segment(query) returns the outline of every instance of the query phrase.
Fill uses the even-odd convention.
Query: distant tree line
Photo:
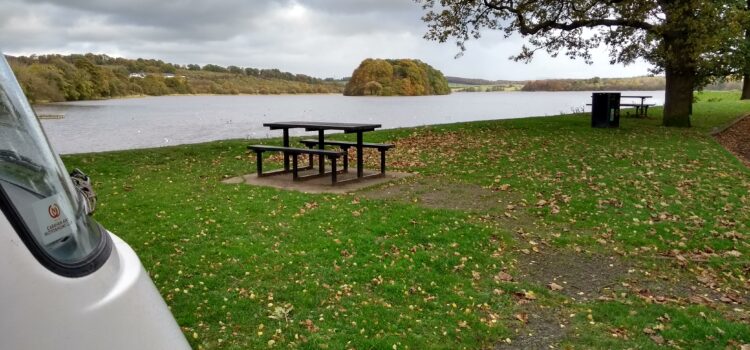
[[[596,77],[588,79],[554,79],[529,81],[523,86],[522,91],[602,91],[606,90],[621,91],[643,90],[647,91],[654,90],[665,90],[665,79],[662,77],[655,77],[643,76],[645,77],[623,78],[602,78]]]
[[[450,83],[454,84],[473,85],[511,85],[524,83],[521,81],[497,80],[492,80],[469,78],[464,78],[458,77],[446,76],[446,80]]]
[[[243,75],[256,77],[264,79],[275,79],[308,83],[313,84],[335,81],[333,78],[322,79],[309,76],[302,74],[295,74],[288,72],[284,72],[277,69],[244,68],[232,65],[225,67],[212,64],[207,64],[202,67],[195,64],[190,64],[185,67],[192,71],[200,71],[200,70],[219,73],[229,73],[239,75]]]
[[[554,79],[527,81],[524,85],[521,91],[646,91],[665,90],[666,81],[664,77],[660,76],[641,76],[643,77],[621,78],[602,78],[596,77],[588,79]],[[725,80],[704,86],[706,90],[739,90],[741,87],[741,81]]]
[[[449,94],[451,91],[443,74],[426,63],[412,59],[373,59],[367,58],[355,70],[345,86],[344,95],[353,96],[371,95],[376,96],[387,96],[398,95],[403,96],[436,95]]]
[[[68,55],[39,55],[12,57],[6,56],[27,97],[33,102],[50,102],[101,99],[138,95],[198,94],[202,93],[217,94],[274,94],[297,93],[337,93],[343,90],[341,84],[332,79],[324,80],[300,74],[294,74],[274,69],[243,68],[235,66],[224,67],[212,64],[201,66],[193,64],[183,66],[152,59],[134,59],[118,58],[88,53]]]
[[[458,88],[453,91],[458,92],[494,92],[513,91],[518,89],[516,85],[510,84],[505,85],[488,85],[490,86],[485,85],[471,86],[466,87]]]

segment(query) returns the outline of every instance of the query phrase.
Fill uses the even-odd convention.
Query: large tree
[[[750,23],[746,23],[746,27],[744,47],[744,56],[743,79],[743,88],[742,92],[741,99],[746,100],[750,100]],[[747,6],[749,12],[750,10],[750,0],[747,0]]]
[[[528,62],[538,50],[545,50],[554,57],[562,52],[572,58],[580,57],[591,63],[591,50],[605,43],[610,49],[611,63],[629,64],[641,57],[655,66],[654,73],[664,73],[666,77],[666,89],[663,124],[669,126],[689,126],[694,88],[699,88],[716,78],[725,76],[738,67],[728,67],[739,60],[726,58],[736,51],[737,39],[743,37],[748,14],[744,0],[716,0],[710,1],[688,0],[414,0],[422,4],[427,12],[423,19],[428,25],[427,39],[443,42],[454,38],[462,51],[467,40],[479,38],[484,29],[502,30],[507,37],[519,32],[528,42],[513,59]]]

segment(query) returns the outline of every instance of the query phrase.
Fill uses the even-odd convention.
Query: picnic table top
[[[323,130],[340,130],[348,132],[371,131],[382,126],[379,124],[344,123],[328,122],[295,121],[285,121],[283,122],[278,122],[264,123],[263,126],[268,127],[273,130],[275,129],[304,128],[308,131]]]
[[[622,95],[621,98],[640,98],[644,99],[648,98],[652,98],[653,96],[635,95]]]

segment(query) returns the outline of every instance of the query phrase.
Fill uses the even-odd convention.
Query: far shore
[[[244,93],[232,94],[220,94],[200,93],[195,94],[176,94],[154,95],[144,95],[146,94],[118,96],[108,98],[81,100],[59,101],[38,101],[33,103],[33,105],[44,105],[61,103],[74,102],[97,101],[101,101],[123,99],[132,99],[152,97],[179,96],[271,96],[294,95],[340,95],[340,93],[296,93],[294,94],[290,93],[268,94],[248,94]]]
[[[33,103],[33,105],[43,105],[72,102],[99,101],[122,99],[131,99],[152,97],[175,96],[281,96],[304,95],[344,95],[341,93],[290,93],[268,94],[249,94],[245,93],[231,94],[222,94],[198,93],[196,94],[176,94],[154,95],[143,95],[145,94],[120,96],[100,99],[62,101],[38,101]],[[557,91],[539,90],[534,91],[512,90],[507,90],[503,91],[478,91],[474,92],[468,91],[452,91],[452,93],[498,93],[535,92],[571,92],[592,91],[594,90],[561,90]],[[620,91],[624,92],[631,91],[663,91],[663,89],[658,90],[642,89],[634,89],[624,90],[600,90],[603,91]],[[400,97],[395,95],[393,96],[351,96],[354,97]],[[703,90],[706,91],[739,91],[737,90]],[[422,95],[425,96],[439,96],[437,95]],[[405,97],[416,97],[414,96],[402,96]]]

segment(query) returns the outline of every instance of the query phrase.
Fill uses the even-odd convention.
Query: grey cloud
[[[416,3],[410,0],[365,0],[351,1],[329,0],[310,0],[298,2],[319,10],[329,13],[338,14],[354,14],[373,13],[381,15],[398,16],[410,12],[416,13],[421,15],[421,7]]]
[[[365,57],[412,57],[424,60],[449,74],[500,79],[527,79],[549,74],[549,59],[528,66],[507,61],[507,57],[519,50],[519,39],[503,40],[500,35],[487,35],[481,41],[470,43],[468,53],[460,60],[453,60],[458,48],[450,44],[439,44],[421,39],[426,27],[420,19],[424,11],[412,0],[185,0],[168,1],[148,0],[0,0],[0,49],[11,54],[92,52],[129,57],[154,58],[176,63],[219,64],[278,69],[317,76],[347,76]],[[595,69],[582,64],[564,62],[565,66],[582,73],[569,73],[586,76]],[[603,76],[627,72],[619,67],[605,67],[611,74],[597,74]],[[600,62],[608,62],[604,55]]]
[[[329,25],[337,25],[340,35],[360,29],[386,31],[407,27],[413,29],[423,28],[420,21],[421,9],[417,4],[407,0],[361,0],[357,1],[315,0],[302,1],[282,0],[270,1],[226,0],[202,1],[192,0],[170,1],[135,0],[111,0],[107,1],[85,0],[70,0],[63,3],[46,0],[28,0],[34,4],[45,4],[75,13],[82,14],[106,16],[112,24],[138,25],[156,28],[163,28],[167,31],[173,31],[198,40],[219,40],[253,30],[264,30],[257,24],[268,16],[271,11],[299,4],[317,13],[330,17]]]
[[[247,1],[237,0],[203,1],[190,0],[174,1],[128,0],[110,0],[106,1],[86,0],[70,0],[63,3],[45,0],[29,0],[29,3],[48,4],[67,9],[108,16],[114,22],[145,25],[157,27],[182,28],[198,27],[213,23],[237,23],[249,18],[253,18],[261,15],[277,2],[271,1]]]

